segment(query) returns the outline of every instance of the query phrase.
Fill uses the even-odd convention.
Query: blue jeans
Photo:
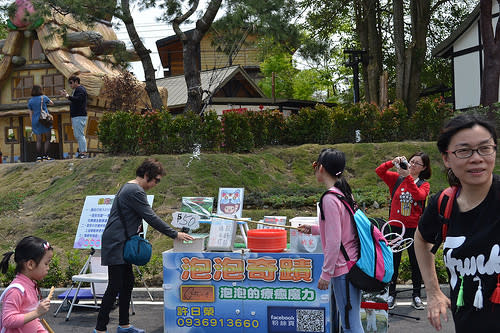
[[[346,329],[346,325],[342,324],[343,329],[345,333],[364,333],[362,325],[360,316],[361,296],[361,291],[349,283],[349,291],[350,295],[349,297],[352,309],[349,312],[349,319],[350,329]],[[335,299],[337,308],[340,314],[340,320],[344,323],[345,317],[345,307],[347,303],[346,286],[346,274],[331,279],[332,286],[334,291]]]
[[[73,130],[74,135],[77,140],[79,148],[79,153],[85,153],[87,150],[86,138],[85,137],[84,131],[87,120],[87,116],[77,116],[79,117],[75,117],[71,118]]]

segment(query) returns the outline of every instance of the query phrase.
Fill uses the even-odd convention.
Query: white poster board
[[[236,221],[228,220],[217,218],[212,218],[211,226],[207,248],[210,251],[233,251],[235,238],[236,234],[237,225]]]
[[[219,193],[217,207],[217,215],[222,216],[234,218],[238,218],[238,219],[242,217],[243,202],[244,192],[244,188],[219,188]]]
[[[101,236],[107,223],[109,215],[115,196],[116,195],[95,195],[91,196],[87,196],[83,207],[74,243],[74,249],[82,249],[93,248],[97,250],[101,248]],[[152,206],[154,198],[154,195],[147,195],[148,203]],[[144,235],[146,235],[148,224],[143,220],[143,225]]]

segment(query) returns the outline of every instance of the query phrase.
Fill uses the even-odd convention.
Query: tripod
[[[413,319],[419,321],[420,319],[420,317],[407,315],[393,312],[394,311],[389,310],[388,313],[389,316],[396,316],[404,318]],[[409,289],[407,289],[399,290],[395,291],[396,294],[401,292],[412,291],[413,291],[413,288]]]

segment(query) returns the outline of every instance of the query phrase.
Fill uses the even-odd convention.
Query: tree
[[[150,99],[152,108],[158,110],[163,107],[162,99],[156,84],[155,72],[150,55],[151,51],[145,47],[136,30],[133,19],[130,12],[129,4],[129,0],[121,0],[121,11],[117,11],[119,17],[124,23],[131,41],[141,61],[144,70],[146,86],[145,89]]]
[[[481,105],[486,106],[490,106],[494,103],[498,103],[499,93],[500,65],[499,51],[500,53],[500,21],[497,21],[495,31],[493,31],[492,18],[492,0],[480,0],[480,27],[483,46],[484,62],[484,66],[482,83],[480,101]],[[496,1],[500,6],[500,0]]]
[[[351,101],[351,97],[341,96],[342,89],[345,85],[344,82],[348,74],[349,70],[344,64],[344,55],[342,50],[338,41],[331,41],[321,36],[315,36],[310,32],[303,41],[298,53],[300,56],[302,66],[305,66],[307,73],[298,73],[297,81],[302,81],[305,86],[300,90],[314,89],[312,95],[321,101],[336,102],[342,102],[342,99]],[[299,83],[294,83],[294,91],[297,84]],[[300,98],[296,95],[295,98],[304,99],[308,98]]]
[[[422,85],[421,78],[422,71],[433,66],[425,66],[429,56],[427,42],[429,38],[428,31],[433,28],[430,23],[449,21],[439,27],[450,32],[462,16],[467,11],[455,11],[453,17],[446,11],[443,16],[442,8],[458,7],[462,9],[464,5],[470,7],[473,1],[467,0],[421,0],[399,1],[359,0],[344,1],[336,0],[304,0],[303,4],[315,9],[315,15],[308,15],[308,22],[312,28],[319,29],[324,35],[344,32],[341,25],[331,19],[337,14],[341,17],[350,17],[347,21],[355,22],[354,34],[348,45],[354,45],[367,51],[368,56],[363,65],[363,84],[366,101],[378,103],[381,89],[382,63],[389,74],[389,82],[395,85],[394,98],[402,99],[407,107],[410,114],[415,111],[416,103],[419,97]],[[447,35],[442,33],[437,36]]]
[[[410,9],[411,38],[408,44],[405,43],[405,26],[404,21],[405,13],[403,1],[393,1],[394,19],[394,44],[397,61],[395,70],[396,74],[396,98],[404,101],[410,115],[415,112],[417,102],[421,89],[421,84],[420,77],[427,51],[427,36],[431,15],[435,8],[431,8],[431,0],[412,0],[409,5]]]
[[[255,34],[258,38],[258,43],[266,43],[270,42],[272,45],[271,49],[274,51],[279,44],[279,49],[293,55],[300,46],[302,42],[302,28],[295,22],[300,15],[298,2],[301,0],[227,0],[227,5],[224,16],[213,24],[214,31],[224,31],[216,42],[223,49],[234,51],[236,45],[240,44],[245,37],[244,35],[250,33]],[[268,55],[263,52],[262,57],[264,59]],[[261,51],[269,50],[266,44],[266,48],[262,48]]]
[[[264,77],[258,84],[266,96],[277,98],[292,98],[294,92],[293,81],[297,71],[292,64],[292,56],[283,51],[270,56],[261,63],[260,68]],[[273,94],[273,83],[274,85],[274,97]],[[274,77],[274,83],[273,80],[273,75]]]
[[[181,24],[187,23],[196,12],[199,5],[199,0],[163,0],[159,7],[165,9],[162,19],[171,23],[176,34],[183,46],[183,56],[184,74],[187,87],[187,91],[188,99],[184,111],[192,111],[200,114],[202,107],[202,96],[203,92],[201,82],[199,63],[200,47],[200,42],[211,26],[221,6],[222,0],[210,0],[204,12],[195,24],[195,28],[185,32],[181,30]],[[154,5],[158,1],[153,0],[149,0],[149,6]],[[189,10],[183,11],[183,5],[188,5]]]

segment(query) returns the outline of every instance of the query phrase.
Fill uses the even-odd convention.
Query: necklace
[[[485,199],[487,195],[486,193],[486,195],[481,197],[481,198],[473,200],[469,200],[462,195],[457,198],[457,202],[459,206],[461,212],[466,212],[471,210],[475,208],[481,204]]]

